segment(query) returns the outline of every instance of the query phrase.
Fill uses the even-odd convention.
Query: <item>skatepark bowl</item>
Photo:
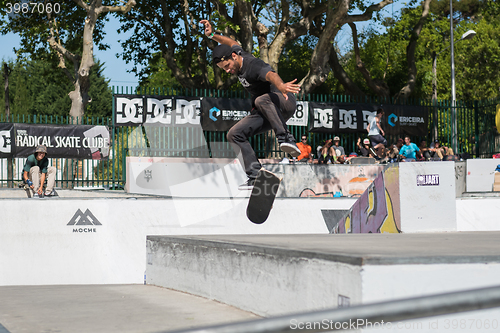
[[[374,165],[326,166],[272,164],[265,167],[284,177],[267,221],[260,225],[251,223],[246,216],[249,191],[237,191],[237,185],[245,181],[238,161],[204,160],[173,162],[162,159],[142,161],[132,159],[127,162],[127,182],[125,191],[109,191],[101,189],[56,189],[56,197],[28,199],[23,189],[0,189],[0,206],[2,225],[0,236],[0,333],[31,332],[273,332],[353,330],[360,332],[492,332],[500,330],[500,220],[500,194],[493,191],[494,174],[490,169],[491,161],[401,163],[387,166]]]

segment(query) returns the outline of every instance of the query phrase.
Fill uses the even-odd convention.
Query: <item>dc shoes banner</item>
[[[12,148],[12,157],[26,157],[34,153],[36,146],[44,144],[47,148],[47,153],[50,158],[61,158],[92,159],[97,160],[109,158],[110,138],[109,130],[106,126],[78,125],[43,125],[21,124],[16,124],[13,124],[13,133],[12,142],[15,142]]]
[[[0,158],[5,158],[12,157],[13,137],[14,137],[13,132],[13,124],[11,123],[0,123]]]
[[[249,114],[252,108],[251,99],[239,99],[217,98],[203,98],[201,102],[201,117],[202,127],[204,131],[227,131],[239,121]]]
[[[353,133],[357,132],[366,133],[366,129],[371,119],[375,116],[381,105],[372,104],[330,103],[316,103],[312,102],[308,104],[310,109],[309,130],[311,132],[336,134],[337,133]],[[416,106],[388,105],[382,105],[385,114],[382,120],[382,127],[387,134],[396,135],[425,136],[428,132],[428,107]]]
[[[164,96],[125,95],[124,95],[114,95],[114,106],[115,104],[114,122],[115,126],[139,126],[145,124],[164,126],[187,127],[199,126],[201,118],[200,105],[200,98]]]
[[[377,105],[361,104],[339,103],[320,103],[310,102],[309,105],[310,112],[309,127],[309,132],[325,133],[329,133],[333,134],[338,133],[352,133],[365,131],[369,121],[376,113]]]

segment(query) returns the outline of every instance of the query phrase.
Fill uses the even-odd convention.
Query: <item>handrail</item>
[[[455,292],[398,300],[362,305],[281,316],[249,321],[168,332],[173,333],[281,333],[302,331],[300,327],[312,329],[303,329],[308,332],[324,332],[336,330],[355,329],[370,327],[392,327],[392,323],[412,319],[422,318],[489,308],[500,307],[500,286]]]

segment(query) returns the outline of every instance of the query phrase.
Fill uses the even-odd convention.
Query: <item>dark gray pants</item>
[[[256,178],[257,174],[261,167],[261,165],[248,139],[253,136],[266,132],[272,129],[277,137],[286,135],[288,131],[286,121],[293,116],[296,108],[296,98],[292,93],[288,93],[288,99],[287,101],[281,92],[276,93],[272,92],[260,96],[256,98],[254,103],[255,107],[250,114],[241,120],[228,131],[227,138],[238,156],[242,158],[241,162],[248,177],[251,178]]]

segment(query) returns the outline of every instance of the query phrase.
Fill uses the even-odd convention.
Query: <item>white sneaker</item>
[[[44,194],[46,196],[51,196],[52,195],[52,191],[50,191],[46,190]]]
[[[239,184],[238,190],[253,190],[255,181],[255,179],[251,178],[249,178],[246,182],[240,185]]]

